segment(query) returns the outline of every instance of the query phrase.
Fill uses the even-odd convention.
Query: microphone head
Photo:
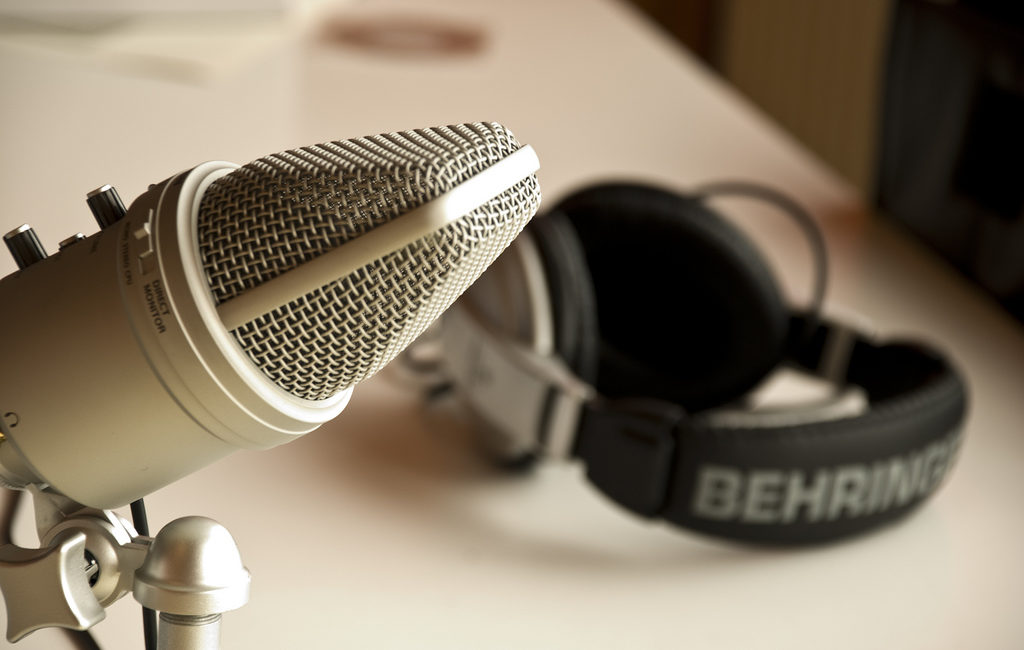
[[[198,251],[215,305],[220,305],[321,256],[449,192],[522,148],[512,134],[499,124],[474,123],[365,137],[305,147],[261,158],[212,182],[202,196],[197,216]],[[323,400],[371,376],[403,350],[469,286],[526,225],[539,206],[540,190],[533,173],[435,231],[393,250],[353,272],[321,286],[231,330],[234,338],[256,366],[284,391],[308,400]]]

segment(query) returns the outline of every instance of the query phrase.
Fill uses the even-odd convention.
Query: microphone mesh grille
[[[267,156],[212,182],[201,200],[197,224],[199,252],[215,303],[219,304],[324,253],[441,195],[520,148],[513,135],[499,124],[477,123],[380,135],[322,144]],[[233,330],[235,338],[254,363],[276,384],[293,395],[312,400],[325,399],[374,374],[407,346],[470,285],[523,228],[539,207],[540,195],[536,177],[532,176],[440,230]]]

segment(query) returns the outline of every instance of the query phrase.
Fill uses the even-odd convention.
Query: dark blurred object
[[[973,0],[954,3],[902,0],[896,4],[887,66],[883,102],[880,157],[876,197],[879,208],[910,228],[996,296],[1017,317],[1024,320],[1024,6],[1020,3]]]
[[[720,0],[692,0],[631,0],[634,5],[670,32],[692,51],[707,62],[714,62],[720,19],[718,12],[722,5]]]
[[[878,107],[881,95],[880,82],[894,0],[630,0],[706,62],[738,90],[868,197],[874,190],[877,162]]]

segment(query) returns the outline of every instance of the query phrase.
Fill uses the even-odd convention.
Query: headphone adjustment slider
[[[669,493],[676,459],[678,430],[685,417],[684,409],[667,402],[650,399],[623,399],[619,400],[593,400],[585,406],[574,454],[584,462],[588,480],[615,502],[633,512],[648,517],[659,516]]]

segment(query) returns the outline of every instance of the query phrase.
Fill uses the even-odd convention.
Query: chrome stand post
[[[136,573],[133,594],[136,600],[145,607],[161,612],[158,627],[158,650],[203,650],[220,648],[220,614],[242,607],[249,599],[250,575],[243,565],[237,546],[225,527],[210,519],[199,517],[184,517],[169,523],[155,537],[145,561]]]

